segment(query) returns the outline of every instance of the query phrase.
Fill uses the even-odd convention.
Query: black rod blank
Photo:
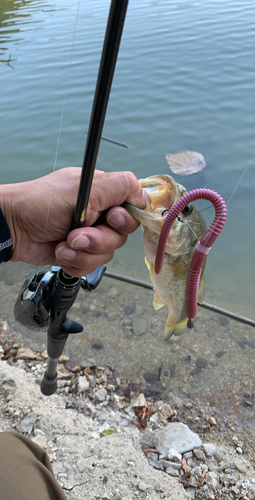
[[[99,69],[93,104],[87,138],[82,168],[81,178],[75,212],[74,219],[74,229],[81,226],[85,223],[86,213],[98,153],[103,126],[115,68],[127,8],[128,0],[112,0],[107,24],[104,42]]]

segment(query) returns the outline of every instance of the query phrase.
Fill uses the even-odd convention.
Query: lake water
[[[171,173],[164,155],[187,149],[200,152],[204,155],[207,165],[203,172],[189,177],[173,176],[189,190],[204,187],[217,191],[228,203],[228,217],[226,225],[209,256],[205,274],[206,282],[206,301],[255,320],[254,295],[255,269],[254,263],[255,221],[254,200],[255,177],[254,173],[255,121],[255,50],[254,37],[255,13],[253,0],[203,0],[186,3],[176,0],[130,0],[103,133],[105,137],[128,144],[128,150],[102,140],[96,167],[105,171],[120,170],[132,170],[138,178],[160,173]],[[94,91],[109,6],[109,2],[104,0],[80,2],[72,0],[50,0],[24,1],[1,0],[0,11],[0,152],[0,174],[2,183],[23,181],[41,176],[53,170],[63,104],[66,95],[57,162],[57,168],[73,165],[80,166],[82,162]],[[124,248],[118,251],[108,270],[149,281],[139,229],[128,241]],[[12,317],[12,305],[24,277],[31,272],[29,266],[9,264],[2,266],[5,291],[0,299],[3,312],[8,319]],[[151,309],[151,295],[146,292],[136,300],[147,301]],[[203,212],[208,225],[213,217],[213,210],[209,209]],[[254,329],[249,328],[250,339],[254,336]]]

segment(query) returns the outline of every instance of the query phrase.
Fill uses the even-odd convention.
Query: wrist
[[[13,201],[15,198],[15,193],[11,187],[16,185],[0,185],[0,207],[2,214],[1,227],[0,231],[2,231],[2,238],[9,236],[6,241],[11,238],[12,243],[8,250],[12,249],[12,253],[13,253],[15,246],[16,239],[15,234],[14,226],[13,207]],[[10,260],[11,256],[11,251],[8,256],[10,257],[6,260]]]

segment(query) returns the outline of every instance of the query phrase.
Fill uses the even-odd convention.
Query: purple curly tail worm
[[[186,291],[186,311],[187,317],[191,320],[196,317],[198,290],[201,271],[207,254],[208,254],[212,245],[222,230],[224,226],[227,216],[227,209],[224,200],[214,191],[207,189],[198,189],[187,193],[178,200],[168,213],[161,231],[157,251],[155,266],[155,273],[159,274],[161,270],[163,263],[168,236],[174,222],[179,213],[191,202],[200,199],[205,199],[209,201],[214,205],[215,211],[215,217],[211,225],[205,234],[197,244],[196,249],[193,255],[188,271]]]

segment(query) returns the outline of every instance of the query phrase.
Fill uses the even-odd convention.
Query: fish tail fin
[[[164,339],[166,343],[170,338],[172,335],[179,336],[186,330],[187,326],[187,318],[186,318],[178,323],[174,323],[169,316],[167,320],[166,326],[165,328]]]

